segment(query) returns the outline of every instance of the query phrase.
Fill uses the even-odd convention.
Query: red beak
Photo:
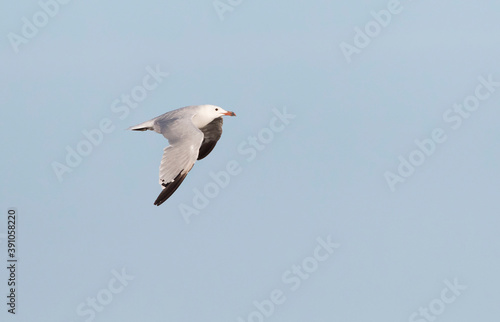
[[[224,115],[231,116],[235,116],[237,115],[233,112],[229,111],[225,113],[224,114]]]

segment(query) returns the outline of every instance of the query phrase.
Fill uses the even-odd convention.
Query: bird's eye
[[[218,111],[218,108],[215,108],[215,111]]]

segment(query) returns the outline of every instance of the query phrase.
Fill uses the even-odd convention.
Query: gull
[[[222,133],[222,129],[223,121],[222,116],[236,116],[234,112],[224,110],[220,107],[213,105],[197,105],[195,106],[189,106],[170,111],[143,123],[128,128],[129,130],[138,131],[142,131],[151,130],[163,135],[168,141],[169,145],[164,150],[163,156],[161,161],[159,175],[159,182],[163,189],[153,204],[159,206],[169,198],[177,189],[183,181],[193,166],[196,161],[205,158],[214,148]]]

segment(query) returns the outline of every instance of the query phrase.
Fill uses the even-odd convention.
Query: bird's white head
[[[220,107],[213,105],[198,105],[199,110],[193,118],[193,123],[199,128],[203,127],[215,119],[222,116],[237,116],[234,112],[224,110]]]
[[[213,105],[201,105],[202,108],[206,113],[214,116],[214,118],[225,115],[228,116],[236,116],[234,112],[228,111],[225,110],[220,107]]]

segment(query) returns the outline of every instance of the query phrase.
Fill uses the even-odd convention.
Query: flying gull
[[[217,106],[211,105],[199,105],[197,106],[188,106],[171,111],[145,122],[129,128],[129,130],[140,131],[151,130],[161,134],[168,140],[169,144],[164,150],[163,156],[161,161],[159,175],[159,182],[163,189],[153,204],[159,206],[164,202],[175,192],[187,175],[196,161],[205,158],[214,148],[222,133],[223,115],[236,116],[234,112],[227,111]]]

